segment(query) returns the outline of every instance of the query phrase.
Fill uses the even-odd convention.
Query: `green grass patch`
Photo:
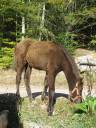
[[[3,47],[0,49],[0,69],[3,69],[8,68],[12,65],[13,59],[13,50],[15,49],[11,48]]]
[[[29,100],[26,98],[25,98],[22,104],[21,113],[21,117],[24,124],[26,124],[27,121],[29,124],[33,122],[34,123],[41,126],[41,128],[86,128],[84,127],[89,128],[95,128],[96,126],[96,114],[91,115],[89,114],[77,114],[79,113],[74,114],[72,110],[73,110],[74,105],[69,102],[69,101],[64,99],[64,98],[57,99],[57,101],[55,105],[54,111],[54,115],[50,117],[46,114],[48,114],[45,107],[43,110],[41,106],[45,104],[41,101],[41,100],[37,98],[36,101],[36,103],[34,107],[32,107],[31,111],[29,108]],[[32,127],[28,127],[28,126],[28,125],[24,127],[26,128],[30,128]]]

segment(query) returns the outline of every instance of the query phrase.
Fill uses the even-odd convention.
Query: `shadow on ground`
[[[54,97],[53,101],[53,105],[57,104],[56,103],[56,100],[61,97],[65,98],[69,100],[69,95],[64,93],[56,93],[56,91]],[[32,93],[32,94],[34,101],[36,98],[37,97],[42,95],[42,92],[36,92]],[[46,96],[48,97],[48,93],[47,91]],[[27,97],[28,97],[28,96],[27,95]],[[47,99],[48,99],[48,98],[47,98]]]
[[[69,99],[69,95],[64,93],[56,93],[55,91],[54,99],[54,103],[52,104],[55,104],[57,99],[58,98],[62,97],[68,99]],[[42,95],[42,92],[34,92],[33,94],[32,92],[33,99],[35,99],[37,97]],[[48,96],[48,92],[47,91],[46,96]]]
[[[60,93],[55,93],[54,99],[55,98],[56,99],[60,97],[64,97],[64,98],[68,99],[69,95],[68,94]],[[35,92],[33,93],[32,94],[34,99],[42,94],[42,92]],[[48,97],[48,92],[47,95]]]
[[[12,93],[6,93],[4,94],[0,94],[0,112],[5,111],[3,110],[8,110],[9,111],[8,116],[8,127],[6,128],[23,128],[23,125],[20,120],[19,110],[20,104],[21,106],[20,97],[19,98],[16,94]]]

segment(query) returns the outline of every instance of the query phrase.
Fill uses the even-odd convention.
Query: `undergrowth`
[[[89,128],[95,128],[96,120],[96,113],[95,113],[92,115],[91,115],[87,112],[82,113],[82,114],[77,112],[73,113],[74,106],[75,105],[69,102],[69,101],[62,98],[59,99],[57,99],[57,101],[55,105],[54,112],[53,116],[51,117],[50,118],[47,114],[46,108],[41,109],[43,108],[41,106],[45,104],[46,103],[41,102],[41,100],[39,99],[34,100],[36,101],[35,105],[30,111],[29,107],[29,103],[28,99],[24,99],[21,111],[21,117],[23,121],[24,125],[25,123],[25,128],[28,128],[28,125],[26,126],[27,121],[29,125],[30,124],[34,123],[36,124],[41,128],[86,128],[84,127]],[[78,107],[75,108],[75,109],[76,110]],[[82,108],[81,105],[80,108]],[[31,128],[30,126],[29,128]]]

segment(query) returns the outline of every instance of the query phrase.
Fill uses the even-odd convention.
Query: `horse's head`
[[[83,78],[79,77],[81,78],[77,81],[75,88],[71,91],[71,98],[70,96],[71,101],[75,103],[79,103],[82,102],[82,97],[83,83]]]

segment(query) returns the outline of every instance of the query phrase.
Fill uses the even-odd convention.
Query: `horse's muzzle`
[[[81,96],[77,96],[74,98],[70,97],[70,101],[74,103],[81,103],[82,101],[82,97]]]

